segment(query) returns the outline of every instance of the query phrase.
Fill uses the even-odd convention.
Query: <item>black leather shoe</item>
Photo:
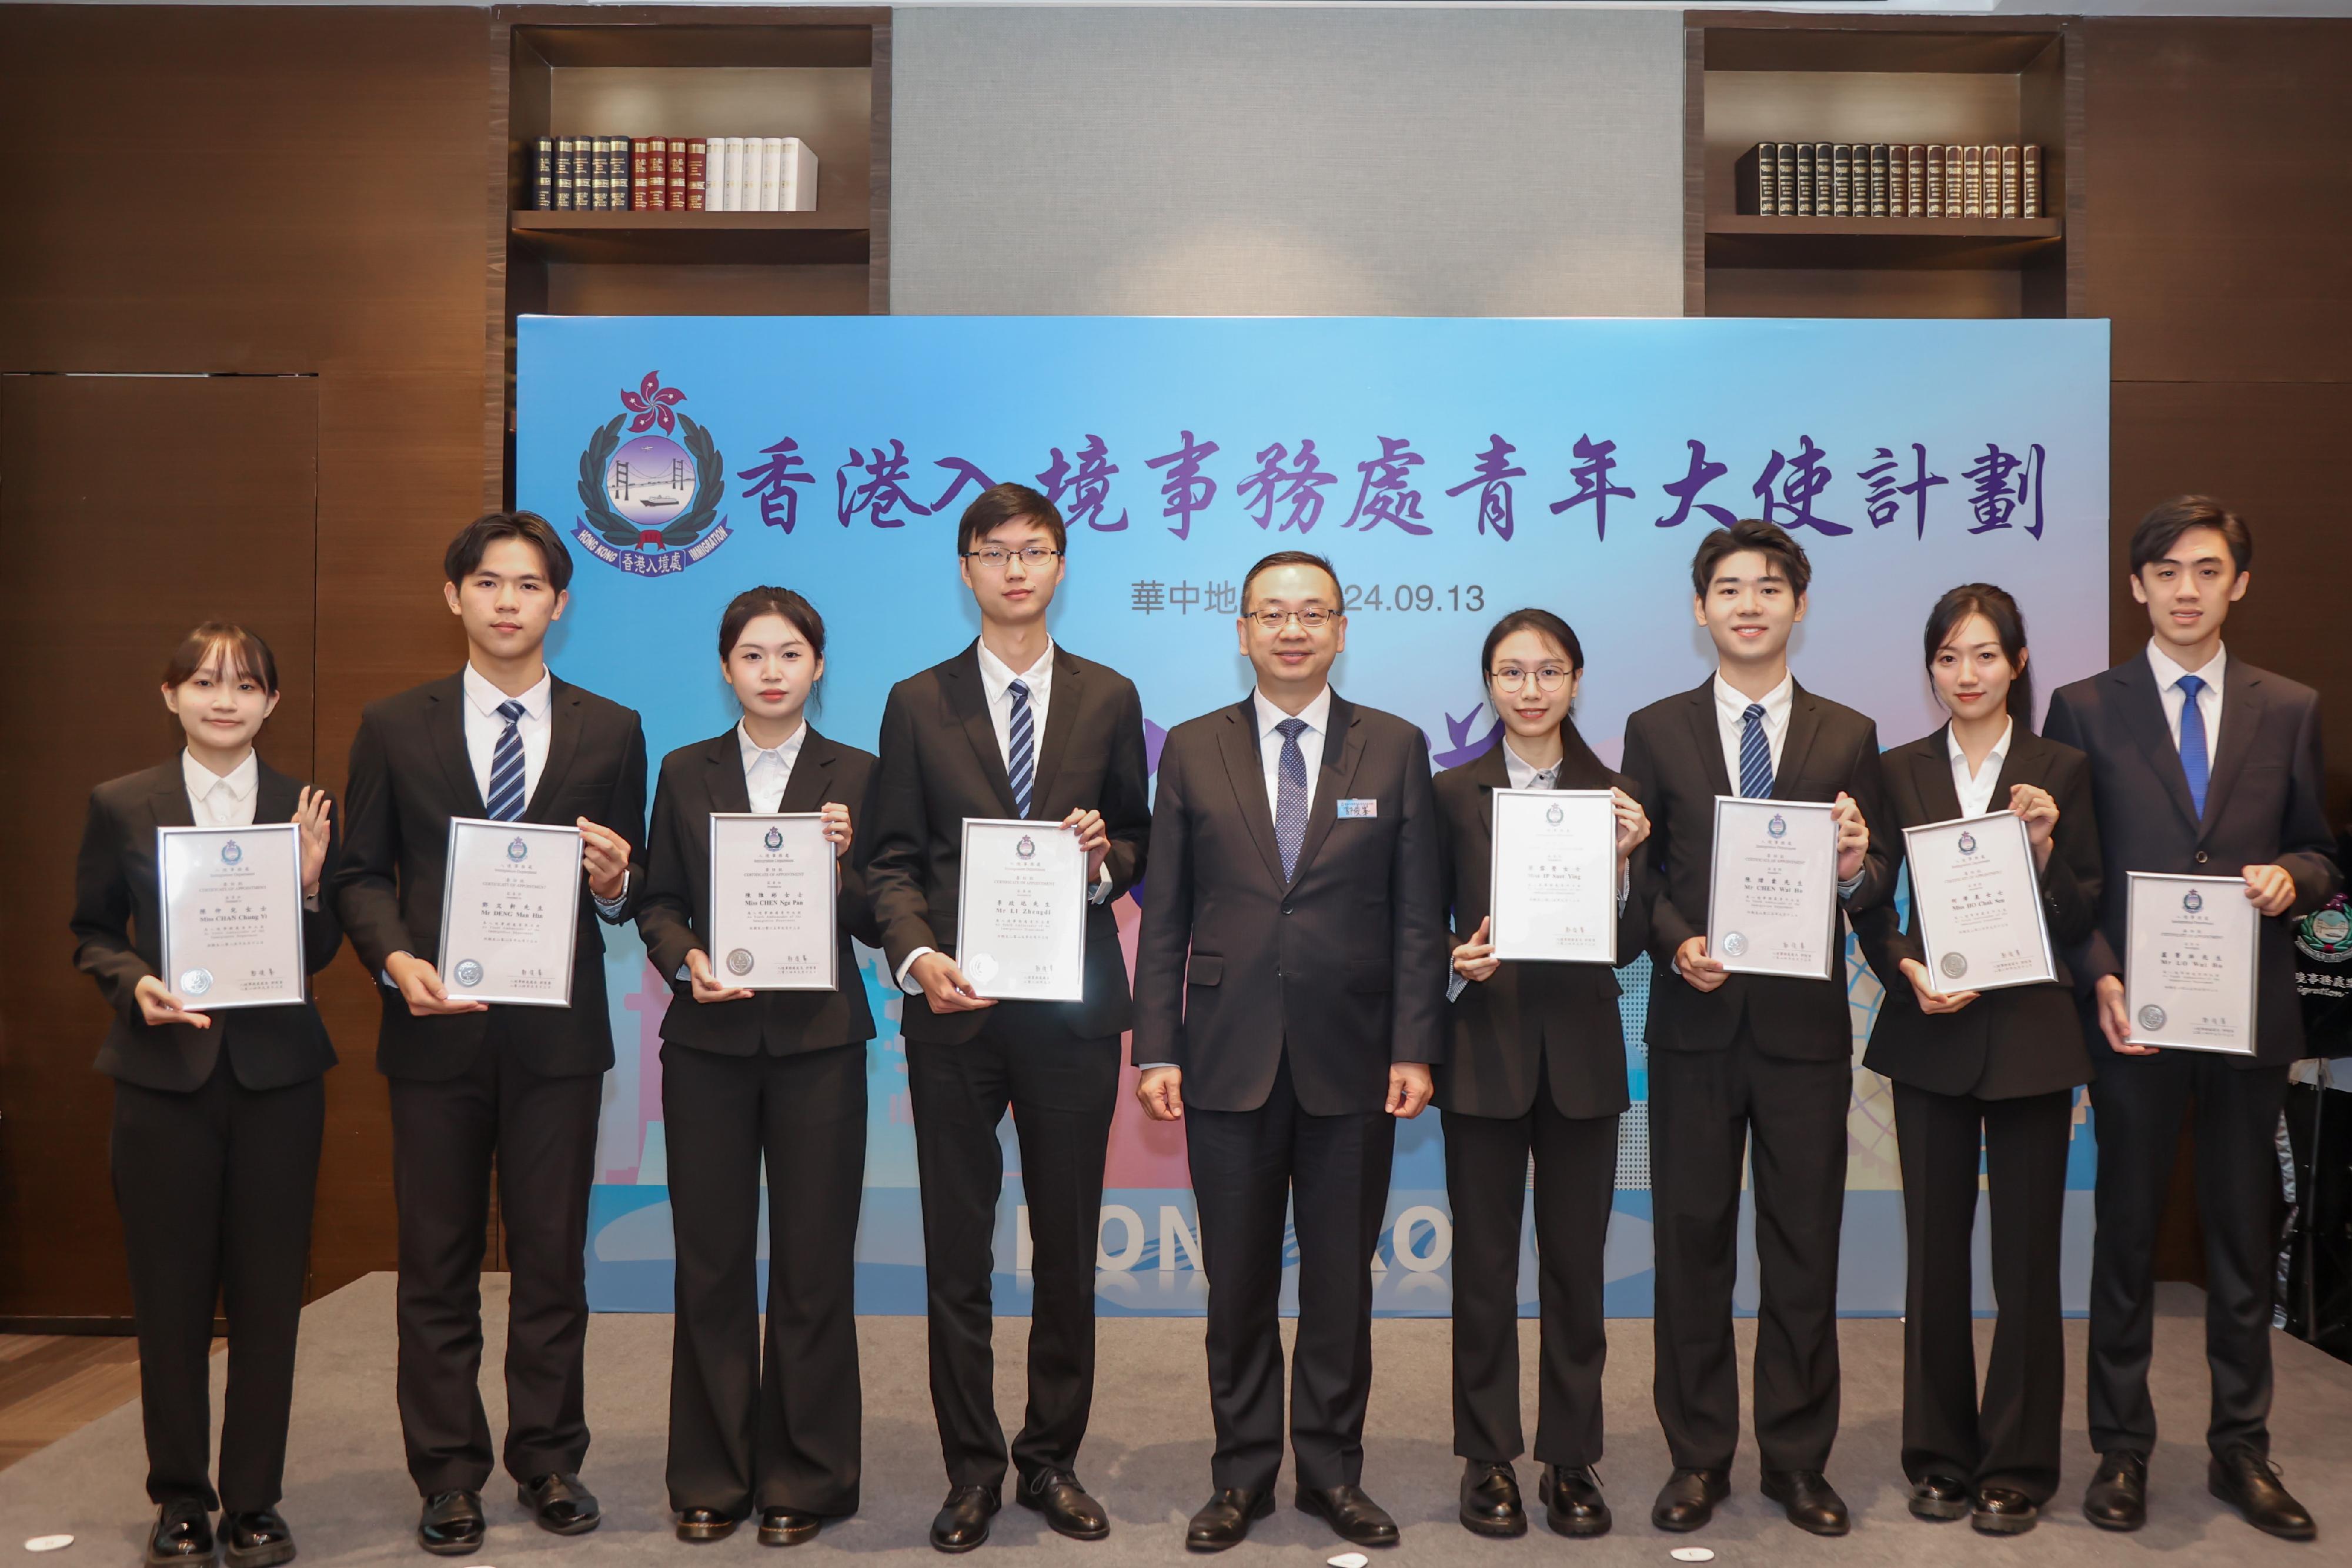
[[[486,1531],[486,1520],[478,1492],[459,1490],[433,1494],[425,1500],[417,1531],[418,1542],[425,1552],[439,1555],[469,1555],[481,1550]]]
[[[225,1512],[221,1527],[221,1543],[225,1559],[230,1568],[268,1568],[293,1560],[297,1550],[289,1526],[274,1509]]]
[[[2008,1488],[1986,1487],[1976,1492],[1971,1517],[1972,1527],[1979,1531],[1994,1534],[2018,1534],[2032,1530],[2039,1520],[2039,1506],[2021,1492]]]
[[[1271,1493],[1237,1489],[1220,1489],[1192,1518],[1188,1525],[1185,1545],[1191,1551],[1202,1552],[1220,1552],[1238,1544],[1247,1536],[1252,1521],[1268,1517],[1275,1506]]]
[[[1760,1489],[1768,1499],[1781,1504],[1790,1521],[1806,1531],[1822,1536],[1842,1536],[1849,1532],[1851,1521],[1847,1506],[1820,1471],[1763,1471]]]
[[[693,1508],[681,1511],[676,1524],[677,1539],[688,1542],[705,1542],[719,1541],[731,1534],[739,1522],[732,1515],[719,1510],[704,1508]]]
[[[1296,1497],[1297,1506],[1303,1511],[1323,1518],[1340,1538],[1356,1546],[1383,1547],[1397,1544],[1399,1532],[1392,1518],[1359,1487],[1349,1484],[1325,1489],[1299,1488]]]
[[[1482,1535],[1500,1537],[1522,1536],[1528,1529],[1528,1518],[1511,1464],[1467,1460],[1460,1484],[1459,1519],[1465,1529]]]
[[[2210,1460],[2208,1484],[2212,1495],[2233,1506],[2253,1528],[2284,1539],[2300,1541],[2315,1539],[2317,1528],[2312,1515],[2280,1484],[2277,1467],[2251,1447],[2241,1446]]]
[[[518,1486],[518,1500],[532,1512],[540,1528],[566,1537],[594,1531],[602,1521],[598,1500],[582,1484],[576,1473],[558,1472],[541,1476]]]
[[[1652,1523],[1661,1530],[1676,1532],[1693,1531],[1710,1522],[1715,1507],[1728,1496],[1728,1470],[1677,1468],[1662,1488],[1653,1507]]]
[[[1082,1542],[1104,1539],[1110,1530],[1106,1510],[1087,1493],[1072,1471],[1042,1469],[1023,1479],[1014,1496],[1021,1505],[1042,1513],[1050,1528],[1059,1534]]]
[[[1567,1469],[1547,1466],[1539,1485],[1549,1529],[1566,1537],[1595,1537],[1608,1532],[1613,1518],[1603,1496],[1596,1471],[1590,1466]]]
[[[161,1504],[145,1551],[145,1562],[150,1565],[210,1563],[215,1552],[215,1540],[208,1511],[201,1500],[176,1498]]]
[[[814,1538],[820,1531],[822,1517],[782,1506],[764,1508],[761,1511],[758,1538],[762,1545],[782,1547],[799,1544]]]
[[[2105,1452],[2085,1493],[2082,1511],[2090,1522],[2102,1529],[2122,1531],[2138,1530],[2146,1521],[2147,1458],[2133,1450],[2118,1449]]]
[[[930,1527],[929,1542],[939,1551],[953,1553],[971,1551],[987,1541],[992,1518],[1002,1505],[996,1490],[977,1486],[953,1487]]]
[[[1965,1481],[1951,1477],[1929,1474],[1914,1482],[1908,1500],[1908,1509],[1913,1516],[1926,1521],[1945,1521],[1958,1519],[1969,1513],[1971,1503],[1969,1488]]]

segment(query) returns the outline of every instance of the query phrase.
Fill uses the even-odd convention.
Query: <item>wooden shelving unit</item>
[[[2067,248],[2068,219],[2082,212],[2083,40],[2064,18],[1888,17],[1695,11],[1685,15],[1685,294],[1686,314],[1737,316],[2068,316],[2081,298],[2081,256]],[[2032,143],[2042,147],[2044,216],[2031,219],[1761,216],[1738,212],[1736,166],[1740,155],[1763,140],[1856,142]]]

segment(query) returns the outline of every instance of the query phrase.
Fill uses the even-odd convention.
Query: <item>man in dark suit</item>
[[[1013,1113],[1034,1249],[1027,1418],[1008,1456],[1019,1473],[1018,1500],[1072,1539],[1102,1539],[1109,1520],[1075,1474],[1094,1384],[1094,1283],[1101,1187],[1130,1000],[1112,902],[1142,877],[1150,800],[1139,695],[1124,675],[1056,647],[1045,629],[1046,611],[1066,570],[1066,529],[1054,504],[1027,486],[1000,485],[977,497],[958,525],[961,575],[980,611],[983,630],[974,645],[893,687],[883,716],[870,825],[857,832],[885,955],[910,1000],[901,1009],[923,1204],[932,1397],[951,1489],[930,1530],[933,1546],[953,1553],[981,1545],[999,1506],[1009,1450],[994,1408],[991,1283],[994,1219],[1003,1171],[998,1125]],[[1090,857],[1083,999],[1070,1004],[985,998],[954,959],[963,819],[1036,819],[1076,833]]]
[[[383,987],[378,1068],[389,1080],[400,1241],[398,1398],[410,1472],[425,1499],[418,1542],[436,1555],[478,1552],[486,1528],[479,1492],[492,1468],[490,1437],[477,1383],[480,1355],[479,1281],[493,1158],[511,1279],[504,1464],[540,1525],[562,1535],[594,1529],[600,1512],[577,1475],[589,1441],[583,1405],[586,1220],[603,1077],[614,1059],[597,917],[616,924],[629,915],[629,876],[645,836],[646,746],[637,714],[552,677],[541,654],[548,626],[564,612],[572,561],[554,528],[532,513],[490,513],[458,533],[445,557],[446,602],[468,640],[465,670],[367,706],[351,754],[338,910],[354,949]],[[456,816],[578,826],[588,896],[581,900],[568,1008],[495,1006],[451,998],[436,967],[449,821]]]
[[[1269,1511],[1282,1453],[1282,1354],[1277,1327],[1286,1202],[1293,1206],[1301,1267],[1290,1423],[1300,1506],[1356,1544],[1394,1544],[1396,1524],[1360,1487],[1370,1360],[1370,1262],[1384,1214],[1397,1118],[1418,1115],[1433,1092],[1429,1064],[1442,1060],[1446,956],[1438,838],[1426,738],[1411,723],[1339,698],[1328,680],[1347,632],[1340,584],[1322,558],[1291,550],[1265,558],[1244,578],[1237,634],[1257,678],[1250,698],[1176,727],[1163,745],[1152,824],[1152,878],[1139,942],[1135,1050],[1140,1102],[1154,1119],[1184,1120],[1210,1294],[1206,1346],[1216,1436],[1211,1500],[1192,1518],[1186,1544],[1206,1552],[1234,1546]]]
[[[2158,1434],[2147,1382],[2153,1336],[2153,1255],[2181,1124],[2195,1104],[2196,1177],[2207,1258],[2207,1354],[2211,1375],[2209,1487],[2260,1530],[2293,1540],[2315,1535],[2313,1517],[2281,1484],[2268,1458],[2277,1129],[2289,1065],[2304,1050],[2288,921],[2326,902],[2342,883],[2326,814],[2317,695],[2309,689],[2226,654],[2221,638],[2230,606],[2249,589],[2253,541],[2244,522],[2206,497],[2183,497],[2156,507],[2138,524],[2130,545],[2131,586],[2153,629],[2146,653],[2054,694],[2044,732],[2089,755],[2105,873],[2099,922],[2075,977],[2089,988],[2098,1166],[2089,1332],[2088,1415],[2092,1444],[2103,1455],[2084,1502],[2092,1523],[2112,1530],[2136,1530],[2146,1519],[2146,1468]],[[2243,877],[2246,896],[2263,915],[2257,988],[2258,1036],[2252,1057],[2133,1046],[2123,997],[2129,872]]]
[[[1743,1156],[1753,1176],[1759,1301],[1754,1419],[1765,1495],[1782,1504],[1791,1522],[1820,1535],[1844,1534],[1851,1515],[1823,1474],[1836,1432],[1841,1395],[1835,1312],[1853,1051],[1841,933],[1832,920],[1828,979],[1731,974],[1707,948],[1715,798],[1731,795],[1836,803],[1840,904],[1855,914],[1890,897],[1895,866],[1868,827],[1883,819],[1878,738],[1870,718],[1799,687],[1787,667],[1787,641],[1805,612],[1811,567],[1800,544],[1771,523],[1746,520],[1706,537],[1693,559],[1694,614],[1717,648],[1719,669],[1705,685],[1633,713],[1625,728],[1624,770],[1654,824],[1648,851],[1656,879],[1651,918],[1654,972],[1646,1029],[1655,1256],[1655,1400],[1675,1468],[1652,1511],[1660,1529],[1696,1530],[1726,1494],[1738,1431],[1738,1392],[1732,1322]]]

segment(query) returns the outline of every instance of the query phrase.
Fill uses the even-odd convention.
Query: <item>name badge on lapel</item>
[[[1342,799],[1337,802],[1337,816],[1339,820],[1377,818],[1378,801],[1371,799]]]

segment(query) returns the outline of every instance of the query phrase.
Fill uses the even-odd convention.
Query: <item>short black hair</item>
[[[273,654],[266,642],[257,634],[238,624],[211,620],[191,630],[170,658],[163,673],[162,685],[173,687],[183,685],[203,669],[217,651],[229,673],[253,680],[272,696],[279,692],[278,672]]]
[[[1925,664],[1932,671],[1938,653],[1958,626],[1972,615],[1982,615],[1991,626],[2012,672],[2005,706],[2007,713],[2021,730],[2032,727],[2032,681],[2027,657],[2027,637],[2022,612],[2011,595],[1998,586],[1980,582],[1961,585],[1946,592],[1930,611],[1924,635]]]
[[[448,581],[457,585],[478,569],[489,545],[506,539],[522,539],[536,548],[541,558],[544,575],[550,585],[559,592],[567,591],[574,564],[560,535],[545,518],[530,511],[493,511],[478,517],[457,533],[445,551],[445,572]]]
[[[968,553],[996,528],[1024,517],[1045,529],[1052,537],[1055,549],[1066,554],[1066,530],[1064,519],[1054,503],[1035,488],[1015,483],[1002,483],[984,490],[965,508],[959,524],[957,545],[959,556]]]
[[[2182,535],[2196,528],[2212,528],[2222,534],[2229,547],[2236,574],[2250,571],[2253,563],[2253,539],[2246,521],[2211,497],[2186,494],[2163,502],[2149,511],[2137,524],[2129,542],[2130,571],[2137,577],[2151,563],[2163,559]]]
[[[1788,531],[1770,522],[1756,519],[1741,519],[1727,528],[1717,528],[1702,538],[1692,562],[1692,579],[1695,594],[1704,599],[1717,567],[1726,557],[1747,550],[1763,554],[1790,583],[1792,592],[1801,596],[1808,591],[1811,574],[1810,562],[1802,548]]]
[[[1288,565],[1308,566],[1320,570],[1330,578],[1334,590],[1334,610],[1344,612],[1344,590],[1330,561],[1321,555],[1303,550],[1291,549],[1278,551],[1266,555],[1252,566],[1244,576],[1240,597],[1240,613],[1248,614],[1250,588],[1255,578],[1267,570]]]

